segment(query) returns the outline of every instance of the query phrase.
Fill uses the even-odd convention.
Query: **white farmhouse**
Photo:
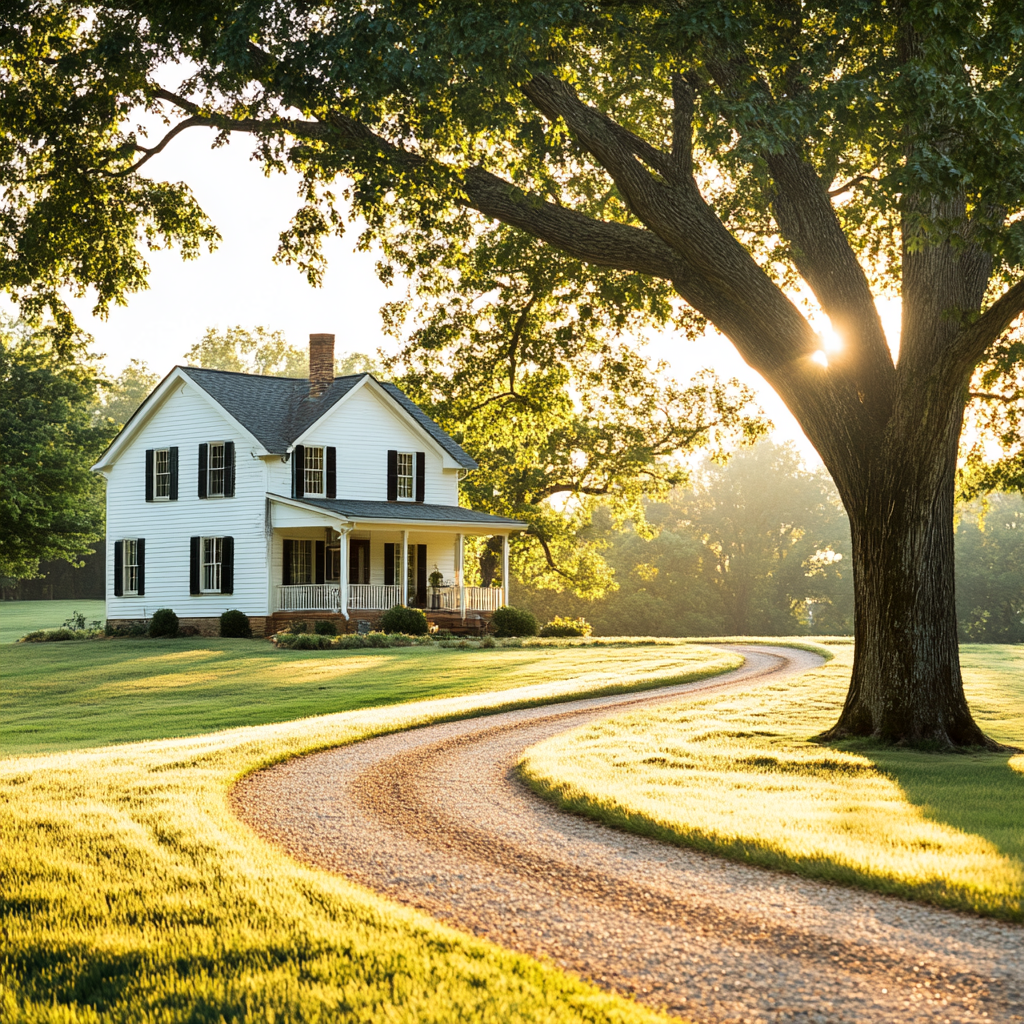
[[[222,611],[238,608],[248,615],[257,636],[297,619],[331,618],[342,632],[375,625],[383,611],[399,603],[423,607],[437,625],[455,629],[478,628],[507,598],[508,536],[526,524],[460,507],[459,479],[478,464],[396,387],[366,374],[334,378],[334,335],[311,335],[309,380],[262,376],[180,366],[170,372],[137,411],[94,467],[107,482],[107,618],[118,625],[149,618],[157,608],[173,608],[183,624],[215,636]],[[464,540],[467,535],[502,536],[504,556],[501,588],[464,586]],[[428,585],[435,571],[443,578],[440,588]]]

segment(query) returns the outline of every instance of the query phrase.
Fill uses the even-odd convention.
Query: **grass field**
[[[262,641],[187,638],[174,640],[130,639],[17,645],[3,649],[3,685],[0,689],[0,754],[32,753],[196,734],[449,695],[512,689],[557,680],[567,688],[609,692],[660,685],[673,678],[710,674],[742,663],[738,655],[674,644],[638,647],[581,648],[555,645],[514,649],[465,650],[422,647],[361,651],[284,651]]]
[[[849,679],[853,647],[838,645],[832,662],[790,683],[620,716],[549,739],[525,753],[520,771],[537,791],[567,808],[620,827],[749,862],[1015,921],[1024,920],[1024,755],[977,753],[944,754],[874,747],[863,741],[818,746],[808,740],[836,720]],[[976,646],[962,650],[968,698],[976,719],[991,736],[1024,747],[1024,648]]]
[[[0,644],[12,643],[27,633],[35,630],[60,627],[75,611],[85,614],[87,624],[92,621],[105,621],[105,601],[85,600],[57,600],[53,601],[0,601]]]
[[[107,710],[90,727],[97,742],[101,720],[114,731],[154,727],[161,711],[129,706],[154,700],[162,688],[193,713],[197,724],[217,720],[236,702],[250,716],[294,675],[301,687],[339,684],[338,700],[404,701],[421,692],[428,669],[439,691],[463,695],[195,736],[0,759],[0,1020],[17,1024],[208,1024],[285,1021],[291,1024],[433,1022],[642,1024],[666,1018],[571,978],[556,969],[453,930],[328,874],[303,868],[258,839],[230,813],[226,796],[237,777],[293,755],[435,721],[615,688],[639,688],[670,676],[699,678],[740,660],[729,653],[686,645],[622,648],[537,648],[472,652],[406,649],[365,654],[314,652],[263,659],[256,642],[115,642],[5,648],[5,667],[18,654],[19,705],[24,711],[35,693],[39,722],[75,694],[33,689],[56,671]],[[34,742],[66,743],[76,712],[72,709]],[[123,674],[108,692],[101,676],[118,670]]]

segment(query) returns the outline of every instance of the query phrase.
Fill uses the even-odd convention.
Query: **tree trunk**
[[[957,445],[961,419],[955,397],[936,423],[919,409],[902,420],[913,422],[909,441],[886,445],[888,450],[865,460],[870,478],[866,486],[855,487],[857,498],[843,494],[851,525],[855,595],[855,651],[853,675],[840,720],[821,739],[864,736],[902,745],[933,747],[976,746],[1000,749],[974,722],[964,695],[960,668],[954,588],[954,499]]]

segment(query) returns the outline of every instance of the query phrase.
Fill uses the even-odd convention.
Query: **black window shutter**
[[[234,442],[228,441],[224,443],[224,497],[233,497],[235,490],[235,447]]]
[[[169,497],[172,502],[178,500],[178,447],[171,447],[169,450],[168,460],[169,470]]]
[[[395,586],[395,574],[396,566],[395,549],[396,545],[392,543],[386,543],[384,546],[384,575],[385,585],[390,586]]]
[[[417,563],[416,580],[416,590],[415,603],[420,606],[426,606],[427,574],[427,545],[421,544],[416,546]]]
[[[398,496],[398,484],[397,480],[398,474],[398,454],[397,450],[389,450],[387,454],[387,501],[396,501]]]
[[[336,464],[336,447],[331,446],[326,448],[326,497],[330,499],[336,498],[337,485],[336,480],[337,475]]]
[[[315,541],[315,584],[323,584],[325,581],[325,569],[326,547],[325,541]]]
[[[303,445],[297,445],[292,452],[292,484],[292,498],[300,498],[304,497],[304,470],[305,466],[304,449]]]
[[[145,455],[145,500],[151,503],[154,499],[154,450],[146,450]]]
[[[137,560],[138,564],[137,581],[137,592],[139,596],[144,596],[145,592],[145,539],[137,539]]]
[[[207,497],[208,448],[208,443],[203,443],[198,446],[198,497],[202,499]]]
[[[201,543],[201,537],[193,536],[190,542],[190,594],[196,595],[201,593],[200,577]]]
[[[224,536],[222,541],[221,584],[221,594],[233,594],[234,558],[234,540],[232,536]]]
[[[292,560],[293,540],[284,538],[283,543],[282,568],[282,585],[287,586],[292,585]]]
[[[425,499],[425,453],[418,451],[415,455],[415,498],[416,502],[423,503]]]
[[[115,541],[114,548],[114,595],[119,597],[123,595],[123,541]]]

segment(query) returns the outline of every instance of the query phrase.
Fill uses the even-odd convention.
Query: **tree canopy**
[[[278,0],[270,3],[10,0],[0,48],[0,162],[5,192],[0,280],[31,318],[49,307],[60,330],[71,331],[62,291],[94,287],[100,311],[145,284],[145,247],[175,244],[191,257],[218,237],[185,184],[158,180],[159,155],[184,130],[247,136],[267,172],[291,168],[302,177],[300,208],[280,239],[278,258],[320,282],[324,239],[357,213],[384,247],[383,277],[399,266],[427,276],[440,253],[476,247],[482,223],[499,221],[561,252],[581,267],[564,301],[615,308],[622,294],[661,323],[709,320],[782,397],[825,462],[850,516],[857,601],[857,654],[849,700],[834,733],[943,744],[986,742],[966,707],[959,670],[953,590],[953,507],[957,448],[970,390],[999,394],[1020,353],[987,385],[976,376],[1004,363],[998,351],[1024,307],[1024,16],[1018,0],[761,0],[738,8],[725,0],[571,0],[557,4],[504,0],[482,5],[464,0]],[[899,294],[903,315],[897,355],[890,350],[874,300],[879,294]],[[166,124],[150,138],[136,126],[142,114]]]
[[[38,576],[40,560],[78,561],[104,533],[103,485],[89,470],[114,433],[106,423],[95,423],[92,414],[100,378],[93,362],[76,350],[77,361],[60,357],[50,337],[5,319],[0,321],[0,575],[18,580]]]

